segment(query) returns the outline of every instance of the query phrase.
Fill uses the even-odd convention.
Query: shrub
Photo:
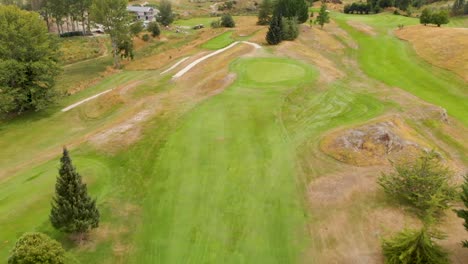
[[[369,13],[371,10],[371,5],[368,3],[357,2],[359,3],[354,3],[345,5],[344,8],[343,12],[347,14],[351,14],[355,13],[360,14],[369,14]]]
[[[8,264],[32,263],[39,264],[43,263],[52,264],[61,264],[65,263],[65,252],[61,245],[56,241],[44,234],[35,232],[36,233],[25,233],[19,238],[10,254],[8,261]]]
[[[231,15],[229,14],[223,14],[221,18],[221,23],[220,21],[221,26],[229,28],[231,28],[235,27],[235,23]]]
[[[299,34],[299,30],[297,20],[296,18],[285,18],[283,19],[282,20],[282,36],[281,36],[283,40],[293,40],[297,38]]]
[[[431,19],[431,23],[435,24],[439,27],[443,24],[447,24],[449,21],[448,16],[448,12],[444,10],[440,10],[439,12],[435,13],[433,13]]]
[[[431,19],[432,13],[428,8],[424,8],[420,16],[420,24],[422,24],[426,25],[430,23],[431,23]]]
[[[404,230],[391,239],[383,240],[382,247],[386,264],[401,264],[405,263],[418,264],[448,264],[449,262],[448,255],[440,246],[433,242],[433,238],[441,238],[441,236],[428,233],[425,228],[419,230]]]
[[[130,31],[132,34],[133,35],[137,35],[141,32],[143,31],[143,23],[141,21],[138,21],[134,22],[134,23],[130,25]]]
[[[148,42],[150,40],[150,36],[149,35],[145,33],[142,37],[142,40],[146,42]]]
[[[147,29],[151,34],[154,37],[156,37],[160,35],[160,30],[159,26],[157,22],[150,22],[147,27]]]
[[[64,38],[68,37],[81,36],[89,36],[93,34],[89,33],[84,33],[81,31],[70,31],[72,32],[68,32],[62,33],[61,32],[60,37]]]
[[[460,196],[461,199],[464,205],[464,209],[459,209],[454,211],[456,212],[458,217],[462,218],[464,221],[463,225],[464,225],[465,230],[468,231],[468,175],[465,175],[464,182],[462,186],[462,192]],[[463,247],[468,248],[468,240],[463,240],[462,243]]]
[[[418,214],[423,217],[431,217],[424,220],[429,220],[434,216],[436,216],[443,212],[443,210],[449,207],[449,202],[455,198],[456,194],[455,188],[449,184],[449,180],[453,174],[448,168],[441,164],[439,156],[434,151],[423,155],[414,162],[395,166],[396,173],[384,174],[378,179],[378,182],[389,196],[396,199],[405,204],[409,205],[415,209]]]
[[[212,28],[220,28],[221,26],[221,22],[218,18],[218,20],[213,20],[210,25],[211,25]]]

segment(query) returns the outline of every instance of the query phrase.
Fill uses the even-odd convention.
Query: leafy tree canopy
[[[39,110],[44,108],[53,102],[56,92],[54,88],[55,82],[55,78],[58,74],[60,70],[58,63],[58,43],[57,39],[48,33],[45,23],[36,13],[21,10],[14,6],[4,6],[0,5],[0,114],[13,112],[20,113],[27,110]]]
[[[35,232],[37,233],[25,233],[19,238],[10,254],[8,261],[8,264],[26,264],[30,263],[39,264],[61,264],[65,263],[65,252],[61,245],[56,241],[44,234]]]

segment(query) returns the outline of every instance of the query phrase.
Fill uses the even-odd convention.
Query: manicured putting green
[[[284,58],[253,58],[249,59],[243,59],[234,63],[232,69],[239,74],[239,83],[246,85],[269,85],[273,84],[278,85],[295,85],[309,81],[311,81],[311,77],[314,76],[310,67],[297,61]]]

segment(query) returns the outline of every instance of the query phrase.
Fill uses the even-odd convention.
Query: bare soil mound
[[[421,151],[426,149],[423,144],[418,138],[417,133],[406,125],[398,118],[391,118],[386,120],[363,126],[333,133],[327,136],[321,143],[321,150],[336,159],[342,162],[358,166],[384,165],[388,164],[390,160],[397,161],[401,159],[407,159],[417,156]]]
[[[410,42],[413,46],[417,54],[430,63],[437,66],[454,72],[468,82],[468,28],[456,28],[436,27],[417,25],[419,26],[414,26],[406,27],[400,30],[395,30],[395,35],[402,39]]]

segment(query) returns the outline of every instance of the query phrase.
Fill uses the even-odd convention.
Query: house
[[[159,10],[152,7],[134,6],[127,6],[127,11],[133,14],[137,20],[146,21],[155,21],[156,16],[159,14]]]

